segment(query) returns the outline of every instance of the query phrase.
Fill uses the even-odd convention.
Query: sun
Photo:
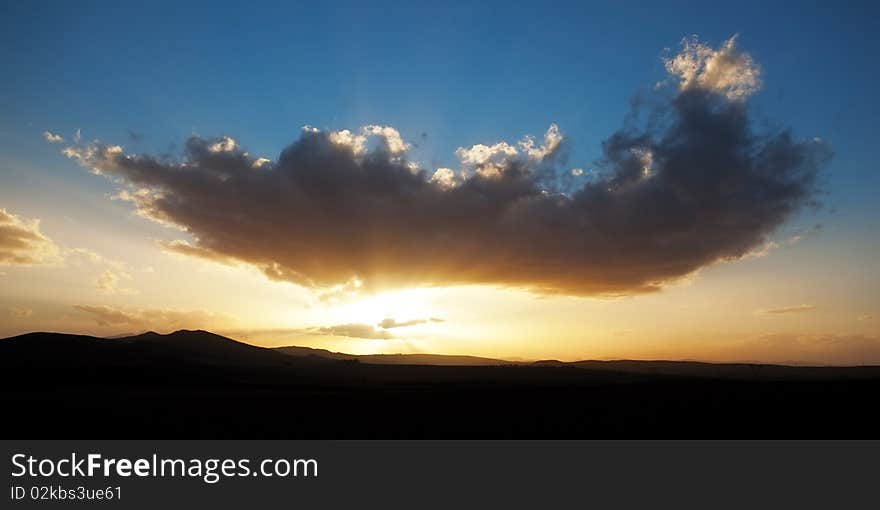
[[[383,320],[389,318],[399,321],[426,319],[437,315],[437,311],[431,306],[430,299],[432,295],[431,289],[415,288],[403,290],[384,292],[356,298],[352,301],[333,306],[329,311],[332,316],[337,322],[348,323],[377,324]]]

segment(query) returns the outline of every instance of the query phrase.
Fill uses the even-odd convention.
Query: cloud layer
[[[130,309],[104,305],[84,305],[73,305],[74,309],[87,314],[100,326],[123,326],[147,329],[172,330],[184,328],[212,327],[227,320],[225,317],[199,310],[151,309]]]
[[[643,126],[629,125],[604,141],[600,176],[561,168],[559,154],[565,143],[557,127],[553,124],[540,142],[528,137],[516,144],[498,143],[458,149],[460,168],[426,169],[406,158],[409,146],[393,127],[369,125],[358,131],[323,131],[309,127],[273,161],[248,154],[233,138],[189,138],[182,160],[126,153],[122,147],[96,143],[67,147],[64,154],[95,172],[123,183],[120,197],[132,201],[143,216],[188,232],[193,241],[168,244],[165,249],[226,263],[248,263],[260,268],[267,276],[324,291],[353,288],[371,290],[427,285],[486,284],[519,287],[538,292],[577,295],[627,294],[653,291],[708,264],[741,257],[763,244],[777,227],[814,199],[817,172],[830,155],[821,141],[798,141],[787,130],[760,134],[752,131],[746,100],[760,85],[760,68],[730,40],[716,50],[687,39],[681,54],[666,60],[673,92],[658,91],[661,101]]]

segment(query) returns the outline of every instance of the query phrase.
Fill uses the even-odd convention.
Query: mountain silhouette
[[[274,350],[290,356],[314,356],[328,359],[341,360],[356,360],[362,363],[386,365],[428,365],[451,366],[488,366],[509,364],[514,362],[497,359],[460,355],[414,354],[383,354],[355,355],[305,347],[295,346],[274,347]]]
[[[181,330],[166,335],[152,332],[112,339],[57,333],[31,333],[0,340],[0,403],[8,412],[2,423],[8,437],[27,436],[93,438],[457,438],[611,438],[872,437],[880,423],[871,404],[880,390],[880,367],[817,367],[660,361],[645,361],[513,362],[486,358],[422,354],[354,355],[301,347],[262,348],[204,331]]]
[[[43,363],[76,364],[80,363],[95,364],[107,363],[120,364],[135,364],[160,360],[207,364],[255,366],[266,365],[288,365],[290,359],[273,350],[248,344],[202,330],[181,330],[168,334],[160,334],[152,331],[133,336],[110,339],[81,335],[39,332],[27,334],[0,340],[0,353],[4,360],[16,360],[23,362],[38,360]]]
[[[180,330],[169,334],[163,335],[151,331],[146,333],[121,339],[124,342],[167,349],[168,354],[204,363],[259,365],[284,365],[289,363],[289,359],[274,350],[256,346],[238,341],[219,335],[202,330]]]

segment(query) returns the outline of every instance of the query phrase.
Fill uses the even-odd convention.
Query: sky
[[[89,2],[4,3],[0,14],[0,213],[0,336],[47,330],[111,336],[148,330],[207,329],[258,345],[303,345],[353,353],[431,352],[517,359],[685,359],[833,364],[880,364],[880,277],[875,128],[879,8],[871,3],[802,3],[798,8],[767,1],[716,5],[688,2],[461,3],[204,4]]]

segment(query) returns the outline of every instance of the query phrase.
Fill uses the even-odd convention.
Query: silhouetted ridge
[[[152,331],[132,337],[124,338],[119,340],[139,345],[148,345],[155,346],[172,351],[175,355],[199,361],[213,363],[236,364],[240,363],[280,365],[289,360],[273,350],[248,344],[203,330],[180,330],[167,334],[160,334]]]
[[[413,354],[379,354],[355,355],[314,348],[295,346],[282,346],[273,349],[286,355],[300,358],[315,357],[334,360],[357,361],[368,364],[387,365],[424,365],[447,366],[494,366],[512,363],[504,360],[463,355],[446,355],[417,353]]]
[[[13,356],[32,351],[39,351],[46,355],[69,352],[79,354],[85,351],[103,350],[116,341],[85,335],[79,335],[49,332],[34,332],[11,337],[0,341],[0,351],[5,355]]]
[[[872,403],[880,390],[880,367],[815,367],[656,361],[603,361],[514,363],[475,357],[400,354],[361,356],[304,348],[265,349],[204,331],[183,330],[168,334],[149,332],[117,340],[53,333],[32,333],[0,341],[0,406],[11,411],[4,423],[8,435],[68,435],[77,437],[202,438],[257,437],[316,438],[464,438],[729,437],[870,437],[880,426]]]
[[[3,365],[32,366],[44,369],[66,367],[107,365],[118,366],[164,365],[168,363],[192,363],[253,366],[280,366],[289,364],[292,359],[270,349],[247,344],[202,330],[182,330],[167,334],[160,334],[152,331],[129,337],[106,339],[91,336],[41,332],[27,334],[0,340],[0,361]]]

